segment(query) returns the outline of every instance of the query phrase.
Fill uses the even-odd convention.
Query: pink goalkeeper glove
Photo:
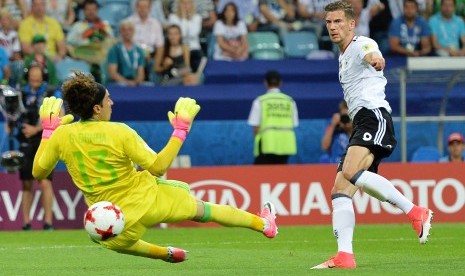
[[[184,141],[186,138],[187,134],[190,130],[193,121],[200,109],[200,107],[194,99],[188,98],[180,97],[176,103],[174,113],[170,111],[168,113],[168,117],[170,122],[174,129],[172,136],[176,137]]]
[[[62,99],[57,98],[53,97],[45,97],[39,111],[40,118],[43,130],[42,137],[44,139],[48,139],[52,134],[57,127],[61,125],[67,124],[73,121],[74,117],[70,114],[60,118],[59,115],[61,108],[63,102]]]

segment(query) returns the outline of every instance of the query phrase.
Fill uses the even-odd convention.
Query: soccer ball
[[[86,212],[84,216],[84,226],[91,239],[98,241],[105,241],[111,238],[115,237],[123,231],[125,223],[124,216],[121,208],[114,204],[110,202],[106,201],[100,201],[90,206]]]

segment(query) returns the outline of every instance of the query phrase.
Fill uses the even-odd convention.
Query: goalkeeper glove
[[[188,98],[180,97],[177,101],[175,105],[174,113],[170,111],[168,113],[168,117],[170,122],[174,129],[172,136],[176,137],[184,141],[188,132],[189,132],[193,121],[200,109],[200,107],[194,99]]]
[[[73,121],[74,117],[70,114],[64,116],[60,118],[59,116],[63,101],[62,100],[53,96],[51,97],[45,97],[39,111],[40,118],[43,130],[42,137],[44,139],[48,139],[52,134],[57,127],[61,125],[67,124]]]

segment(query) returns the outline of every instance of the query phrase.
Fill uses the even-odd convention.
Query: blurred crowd
[[[31,66],[40,66],[47,82],[58,85],[57,70],[58,63],[65,59],[82,60],[89,64],[89,70],[98,82],[111,82],[126,86],[147,85],[195,85],[200,83],[207,58],[229,61],[242,61],[251,58],[248,34],[259,32],[271,32],[276,34],[281,45],[287,32],[313,32],[317,37],[319,50],[337,53],[331,44],[326,30],[324,7],[333,0],[1,0],[0,5],[0,79],[2,83],[17,87],[27,84],[28,71]],[[353,5],[356,15],[356,34],[374,38],[384,55],[425,56],[435,55],[444,56],[465,56],[465,0],[347,0]]]

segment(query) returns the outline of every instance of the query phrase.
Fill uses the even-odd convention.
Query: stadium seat
[[[284,51],[280,43],[279,38],[277,34],[273,32],[250,32],[247,36],[249,47],[250,58],[255,59],[279,60],[284,58]]]
[[[441,156],[440,152],[439,151],[436,147],[430,146],[423,146],[421,147],[420,147],[414,152],[412,157],[411,162],[438,162]]]
[[[66,58],[62,60],[57,62],[56,61],[55,67],[56,65],[57,77],[60,82],[61,82],[65,81],[69,76],[73,74],[73,71],[81,71],[86,73],[90,73],[90,65],[84,61],[72,59],[73,58]]]
[[[286,56],[292,58],[304,58],[310,53],[315,50],[319,50],[318,39],[316,35],[312,32],[306,31],[302,31],[300,32],[288,32],[285,34],[283,39],[284,49]]]

